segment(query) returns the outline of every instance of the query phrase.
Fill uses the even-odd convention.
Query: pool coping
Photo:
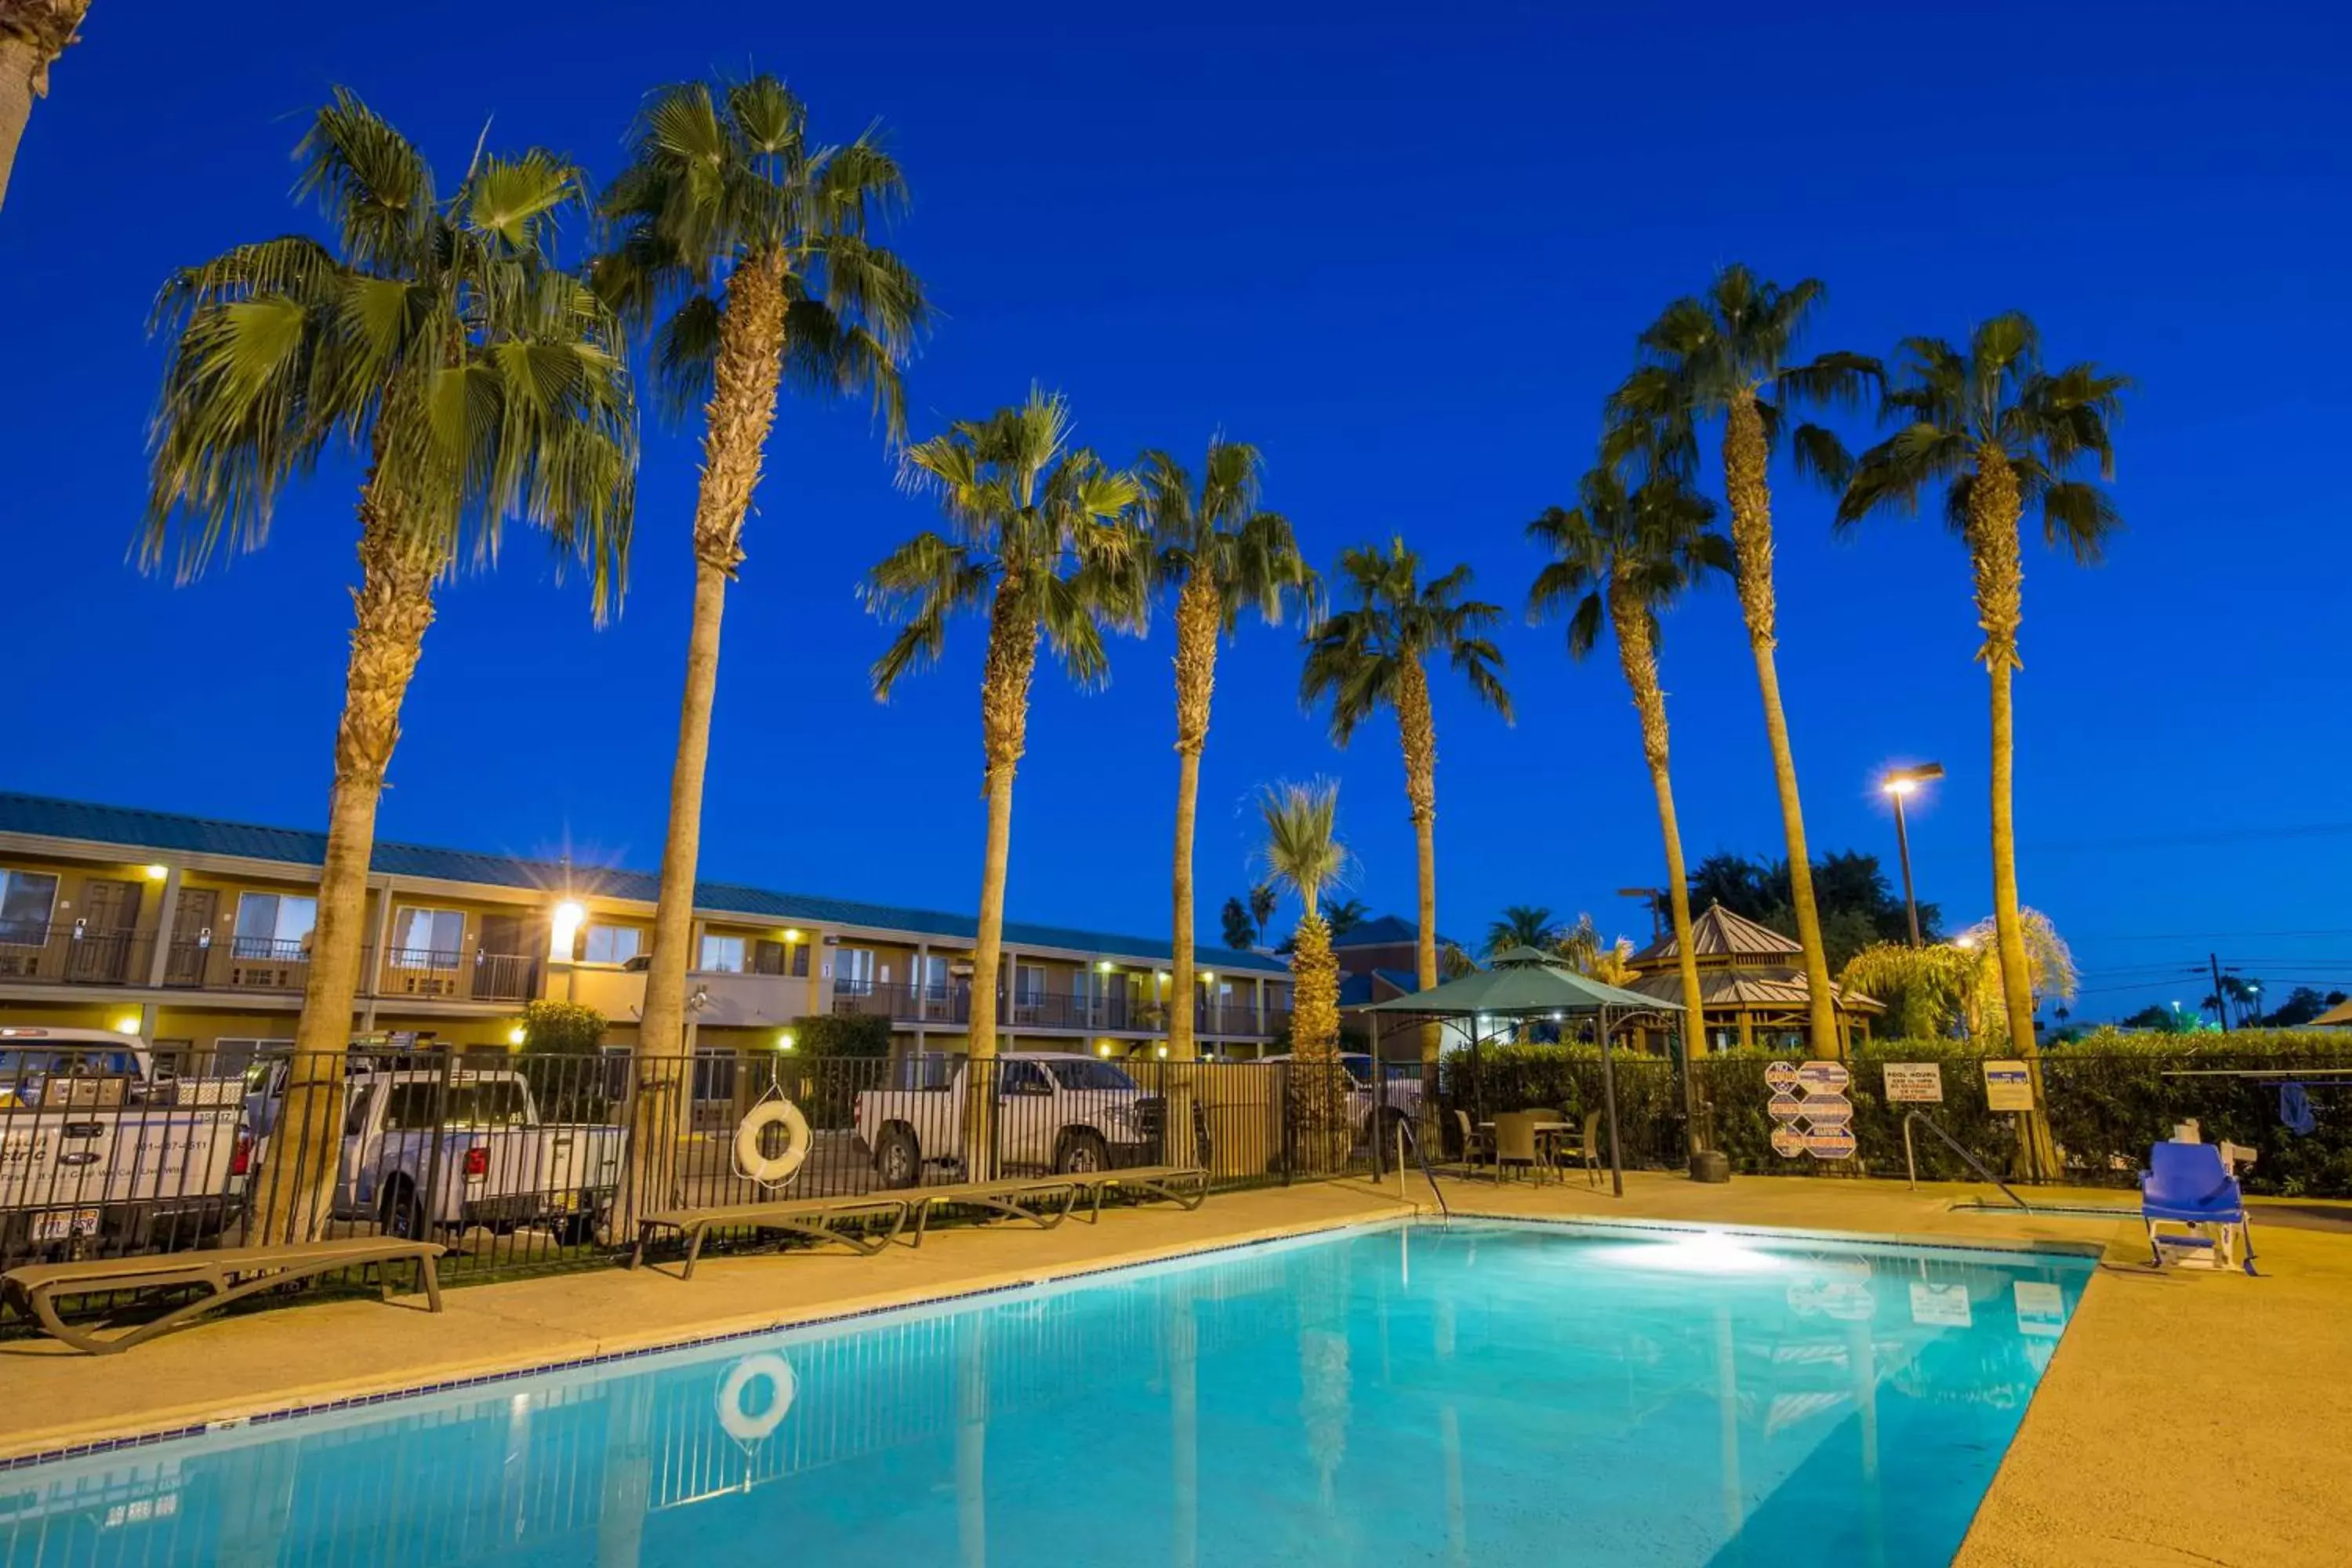
[[[1045,1268],[949,1290],[888,1294],[822,1306],[805,1314],[766,1317],[673,1337],[656,1334],[642,1342],[519,1364],[496,1362],[426,1382],[368,1383],[331,1395],[208,1407],[205,1413],[125,1433],[0,1454],[0,1473],[268,1425],[716,1346],[786,1331],[818,1330],[885,1315],[938,1309],[1021,1291],[1062,1287],[1101,1275],[1133,1272],[1357,1230],[1390,1229],[1463,1220],[1513,1228],[1580,1232],[1597,1236],[1715,1234],[1780,1244],[1822,1242],[1882,1251],[2059,1257],[2096,1266],[2104,1250],[2099,1245],[2052,1239],[1990,1238],[1966,1243],[1884,1233],[1682,1221],[1547,1216],[1455,1211],[1448,1216],[1417,1205],[1391,1213],[1275,1227],[1206,1245],[1153,1248],[1060,1268]]]

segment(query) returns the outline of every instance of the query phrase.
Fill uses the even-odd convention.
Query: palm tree
[[[1370,917],[1370,906],[1359,899],[1349,898],[1334,902],[1325,912],[1325,919],[1334,942],[1343,939]]]
[[[1725,419],[1721,450],[1737,563],[1737,588],[1759,678],[1791,871],[1791,897],[1808,982],[1810,1030],[1816,1055],[1843,1055],[1805,840],[1795,767],[1778,681],[1776,610],[1768,462],[1786,431],[1800,472],[1842,483],[1850,459],[1832,434],[1810,424],[1784,429],[1799,402],[1853,404],[1878,379],[1878,365],[1864,356],[1833,352],[1801,363],[1790,363],[1795,342],[1826,292],[1820,280],[1808,279],[1785,290],[1736,264],[1721,270],[1706,296],[1675,300],[1639,339],[1645,362],[1609,401],[1613,426],[1603,448],[1610,462],[1634,456],[1686,479],[1696,465],[1696,425],[1718,414]]]
[[[1261,788],[1259,805],[1266,836],[1258,854],[1270,883],[1289,888],[1299,899],[1303,910],[1292,941],[1294,1096],[1311,1168],[1319,1170],[1344,1153],[1349,1132],[1344,1093],[1339,1083],[1339,974],[1328,924],[1319,910],[1322,895],[1346,883],[1353,860],[1336,831],[1337,780],[1318,780],[1308,783],[1286,782]]]
[[[1252,888],[1248,899],[1248,911],[1257,930],[1259,946],[1264,946],[1266,928],[1278,908],[1278,892],[1270,882],[1262,882]]]
[[[89,0],[0,0],[0,205],[4,203],[13,166],[36,98],[47,96],[50,66],[78,37],[78,27],[89,9]]]
[[[1670,776],[1668,724],[1656,660],[1660,615],[1712,572],[1730,572],[1732,546],[1714,526],[1717,508],[1660,467],[1646,482],[1630,492],[1614,468],[1591,470],[1581,482],[1580,507],[1549,509],[1528,527],[1528,536],[1550,555],[1529,593],[1528,613],[1531,622],[1567,611],[1570,656],[1580,661],[1593,652],[1605,622],[1616,637],[1620,664],[1640,721],[1643,748],[1656,799],[1666,864],[1666,892],[1678,953],[1686,1056],[1705,1052],[1704,1012],[1691,931],[1691,900]]]
[[[1316,575],[1298,552],[1290,525],[1280,514],[1257,510],[1262,459],[1254,447],[1212,438],[1199,482],[1166,451],[1146,452],[1141,459],[1139,518],[1150,540],[1153,576],[1175,590],[1177,742],[1180,763],[1173,867],[1173,912],[1169,1056],[1184,1063],[1197,1058],[1193,1010],[1195,943],[1193,868],[1199,769],[1208,731],[1219,638],[1233,634],[1243,609],[1254,606],[1268,625],[1280,625],[1293,604],[1310,596]],[[1188,1114],[1172,1124],[1189,1125]]]
[[[1331,740],[1343,748],[1364,721],[1383,706],[1394,711],[1399,726],[1409,802],[1416,837],[1418,892],[1417,986],[1426,990],[1439,982],[1433,825],[1436,742],[1428,678],[1429,659],[1448,659],[1480,700],[1510,721],[1513,709],[1502,680],[1504,656],[1486,635],[1504,615],[1496,605],[1465,598],[1473,573],[1465,563],[1423,584],[1420,558],[1395,537],[1385,549],[1362,545],[1344,552],[1339,568],[1350,605],[1328,616],[1310,633],[1301,683],[1301,702],[1309,708],[1328,697]],[[1422,1030],[1424,1107],[1434,1115],[1440,1030],[1433,1023]]]
[[[979,1091],[997,1051],[997,997],[1014,773],[1024,746],[1029,694],[1041,638],[1080,687],[1099,687],[1109,679],[1103,628],[1141,629],[1149,611],[1146,543],[1127,516],[1140,493],[1133,475],[1106,468],[1091,451],[1070,446],[1070,413],[1063,397],[1034,389],[1027,402],[919,443],[904,455],[909,481],[936,493],[950,532],[924,531],[874,566],[861,591],[867,606],[900,629],[870,672],[877,699],[887,700],[899,679],[939,659],[953,616],[985,610],[989,625],[981,697],[988,824],[975,945],[968,1045],[975,1091],[966,1096],[966,1175],[985,1180],[992,1167],[992,1094]]]
[[[1225,946],[1235,951],[1247,951],[1258,939],[1258,930],[1248,907],[1240,896],[1228,897],[1221,911],[1222,936]]]
[[[584,283],[550,262],[554,219],[584,197],[579,172],[551,153],[479,157],[446,202],[422,153],[352,95],[339,89],[300,142],[299,196],[317,196],[337,236],[332,247],[299,235],[239,246],[169,280],[154,317],[171,349],[155,422],[142,561],[152,567],[171,554],[184,581],[227,550],[257,548],[266,538],[278,492],[332,450],[366,455],[358,509],[360,572],[318,910],[289,1091],[257,1187],[259,1237],[285,1241],[312,1235],[331,1194],[376,808],[439,580],[462,562],[488,563],[504,520],[523,520],[548,531],[560,554],[586,566],[598,618],[619,594],[627,552],[636,455],[633,394],[614,318]]]
[[[726,594],[744,558],[742,538],[784,380],[817,395],[869,395],[891,440],[904,436],[899,370],[927,311],[919,282],[872,234],[904,204],[903,178],[871,132],[835,148],[811,143],[805,106],[777,79],[762,74],[715,93],[702,81],[674,85],[653,95],[633,132],[627,164],[602,198],[614,238],[593,271],[596,286],[638,327],[660,321],[653,357],[663,411],[675,421],[701,409],[703,459],[691,534],[695,586],[660,884],[637,1042],[641,1115],[631,1117],[632,1190],[615,1221],[625,1232],[635,1204],[666,1201],[674,1162],[676,1092],[687,1063],[686,1000],[703,798]]]
[[[1843,530],[1881,508],[1916,513],[1924,489],[1942,488],[1946,520],[1969,548],[1983,642],[1976,655],[1988,669],[1990,695],[1990,810],[1997,952],[2011,1047],[2033,1058],[2032,988],[2017,885],[2012,799],[2013,722],[2011,690],[2021,615],[2021,519],[2028,505],[2039,505],[2045,543],[2064,546],[2078,563],[2095,563],[2121,521],[2105,492],[2077,471],[2091,461],[2102,479],[2113,479],[2110,431],[2129,383],[2086,362],[2052,372],[2042,369],[2038,331],[2025,315],[2009,312],[1977,326],[1964,352],[1942,339],[1915,338],[1903,342],[1896,382],[1885,395],[1882,416],[1901,427],[1861,457],[1837,506],[1837,525]],[[2055,1155],[2043,1115],[2031,1116],[2030,1157],[2038,1171],[2055,1172]]]
[[[1552,948],[1564,934],[1549,908],[1531,906],[1507,906],[1501,918],[1490,923],[1485,941],[1484,952],[1489,957],[1514,947]]]

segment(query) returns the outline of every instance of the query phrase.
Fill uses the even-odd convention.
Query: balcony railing
[[[1167,1028],[1167,1005],[1115,993],[1108,994],[1016,991],[1007,997],[1000,994],[999,1022],[1003,1027],[1159,1033]],[[885,1016],[897,1023],[961,1025],[970,1023],[970,987],[835,981],[835,1013],[842,1015]],[[1208,1036],[1255,1037],[1276,1033],[1287,1023],[1287,1009],[1269,1005],[1263,1027],[1251,1003],[1236,999],[1201,999],[1195,1005],[1195,1030]]]
[[[0,983],[147,987],[152,984],[155,932],[96,931],[65,923],[0,922]],[[382,999],[436,999],[520,1003],[538,995],[541,962],[534,956],[400,949],[389,950],[378,966],[373,947],[362,949],[356,994]],[[307,985],[311,959],[309,942],[222,935],[172,940],[165,950],[161,985],[167,989],[271,994],[299,994]]]

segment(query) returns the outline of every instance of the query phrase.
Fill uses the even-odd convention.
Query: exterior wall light
[[[114,1020],[113,1028],[115,1032],[128,1036],[137,1036],[141,1029],[141,1016],[136,1014],[126,1014]]]
[[[149,880],[161,881],[166,879],[169,874],[168,868],[161,864],[150,864],[144,868],[144,874]]]
[[[776,1048],[781,1052],[793,1052],[796,1047],[796,1037],[792,1030],[783,1030],[779,1032],[776,1040]]]
[[[552,912],[550,951],[551,958],[567,962],[572,959],[576,937],[585,919],[586,911],[578,901],[567,899],[557,905]]]
[[[525,1045],[528,1037],[526,1027],[520,1024],[517,1024],[509,1032],[507,1038],[509,1046],[519,1048]]]

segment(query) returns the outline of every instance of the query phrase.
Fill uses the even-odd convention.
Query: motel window
[[[874,986],[875,953],[873,950],[843,947],[837,950],[835,963],[836,988],[853,995],[871,994]]]
[[[643,933],[639,927],[592,924],[584,928],[580,945],[581,961],[593,963],[622,964],[637,956],[641,950]]]
[[[36,945],[45,942],[58,889],[58,877],[48,874],[0,868],[0,943]]]
[[[804,978],[808,973],[808,945],[804,942],[759,939],[752,945],[752,971],[757,973],[781,976],[789,975]]]
[[[741,936],[706,933],[701,940],[698,972],[736,973],[744,972],[746,942]]]
[[[1026,1006],[1036,1006],[1042,1002],[1045,990],[1046,971],[1041,966],[1016,963],[1014,977],[1014,998],[1018,1004]]]
[[[306,956],[308,944],[316,922],[317,904],[315,898],[264,893],[240,893],[236,911],[234,950],[236,957],[250,959],[294,959]]]
[[[391,964],[397,968],[424,969],[448,969],[457,967],[464,942],[465,915],[459,910],[397,907],[390,931]]]

